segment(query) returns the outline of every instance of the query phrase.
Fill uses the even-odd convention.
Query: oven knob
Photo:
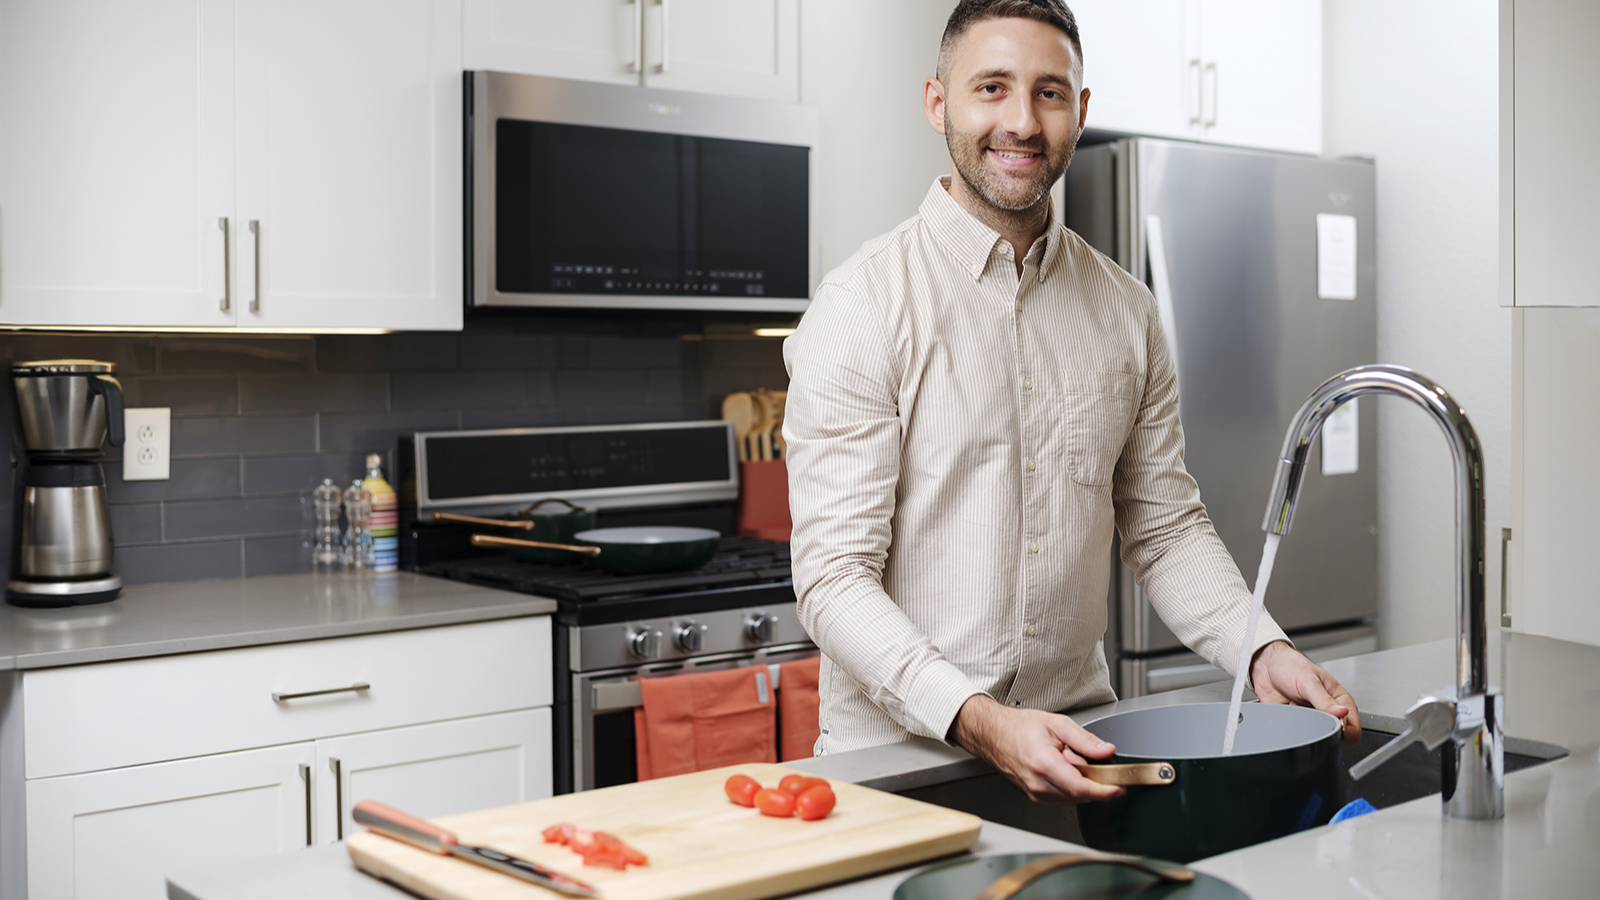
[[[758,643],[768,643],[774,640],[778,621],[777,617],[769,614],[757,613],[747,617],[745,621],[745,635],[750,641]]]
[[[687,653],[697,653],[702,650],[704,634],[708,631],[708,626],[690,620],[674,629],[675,643],[680,650]]]
[[[643,659],[654,659],[660,655],[660,644],[662,635],[660,631],[645,627],[635,629],[629,636],[629,649],[634,656]]]

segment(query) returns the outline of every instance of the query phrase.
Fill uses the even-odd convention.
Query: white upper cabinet
[[[1084,42],[1085,84],[1091,91],[1087,127],[1121,133],[1192,139],[1225,144],[1308,153],[1321,152],[1321,6],[1318,0],[1077,0],[1071,4]]]
[[[90,326],[459,329],[462,315],[461,0],[49,0],[0,0],[0,324]]]
[[[238,171],[239,325],[273,327],[379,327],[399,329],[460,329],[462,318],[461,92],[460,5],[449,0],[238,0]]]
[[[225,300],[225,237],[219,222],[232,215],[234,174],[232,0],[149,0],[137,3],[78,0],[3,0],[0,4],[0,324],[72,324],[229,326],[235,319]]]
[[[582,2],[547,0],[465,0],[464,51],[466,69],[482,69],[787,101],[798,100],[799,0],[586,0]]]

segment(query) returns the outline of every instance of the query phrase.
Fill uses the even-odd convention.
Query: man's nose
[[[1025,140],[1039,132],[1039,121],[1032,104],[1032,97],[1025,95],[1014,95],[1008,100],[1002,122],[1006,130],[1020,139]]]

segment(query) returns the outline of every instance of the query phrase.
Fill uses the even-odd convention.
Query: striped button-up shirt
[[[793,570],[801,620],[822,651],[819,754],[901,741],[911,734],[944,739],[964,701],[983,692],[1006,704],[1057,711],[1113,699],[1103,648],[1114,528],[1121,535],[1121,554],[1163,618],[1186,644],[1226,672],[1235,670],[1251,599],[1244,581],[1206,515],[1196,483],[1185,470],[1175,369],[1149,290],[1065,227],[1054,223],[1030,248],[1019,278],[1010,244],[959,206],[941,179],[932,186],[917,215],[864,247],[824,279],[784,353],[790,375],[785,422],[793,531]],[[1255,647],[1284,636],[1263,614]]]

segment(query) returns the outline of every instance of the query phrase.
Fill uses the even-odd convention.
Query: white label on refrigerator
[[[1321,429],[1321,471],[1323,475],[1334,475],[1356,473],[1359,468],[1359,431],[1358,398],[1352,398],[1337,408],[1326,420]]]
[[[1317,218],[1318,276],[1318,297],[1324,299],[1355,300],[1357,291],[1357,265],[1356,220],[1354,216],[1318,213]]]

